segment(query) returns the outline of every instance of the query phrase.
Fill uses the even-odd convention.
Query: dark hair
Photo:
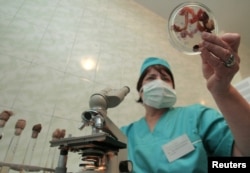
[[[148,72],[150,68],[154,68],[157,71],[162,74],[162,71],[164,71],[169,74],[173,83],[173,88],[175,88],[175,85],[173,75],[169,69],[164,66],[160,65],[153,65],[151,66],[144,70],[144,71],[139,78],[138,82],[137,83],[137,87],[136,87],[138,92],[140,92],[141,86],[142,88],[142,83],[144,78]],[[142,99],[140,96],[139,99],[137,101],[138,103],[142,103]]]

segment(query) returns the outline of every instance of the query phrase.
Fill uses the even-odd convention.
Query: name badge
[[[169,162],[171,162],[181,157],[194,150],[194,147],[190,140],[186,134],[185,134],[181,136],[162,146],[162,148]]]

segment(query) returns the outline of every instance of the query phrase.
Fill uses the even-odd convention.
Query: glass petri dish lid
[[[177,6],[171,13],[169,17],[168,24],[168,31],[170,42],[173,46],[175,48],[187,55],[195,55],[200,54],[198,45],[201,41],[201,32],[209,32],[218,35],[218,25],[213,13],[207,6],[199,2],[184,2]]]

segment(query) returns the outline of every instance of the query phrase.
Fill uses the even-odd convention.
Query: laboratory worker
[[[217,36],[207,32],[202,32],[202,41],[199,45],[203,76],[206,80],[206,86],[212,97],[217,105],[219,110],[199,104],[195,104],[184,106],[175,106],[177,98],[176,96],[174,76],[170,65],[166,58],[154,57],[149,57],[144,60],[141,66],[139,77],[137,84],[137,90],[140,98],[136,101],[145,108],[145,114],[140,119],[120,128],[127,137],[128,141],[128,159],[132,161],[133,165],[133,173],[204,173],[208,172],[208,158],[211,156],[250,156],[250,106],[247,102],[232,85],[231,82],[234,76],[239,71],[240,58],[238,54],[238,50],[240,43],[240,35],[236,33],[227,33],[221,36]],[[191,82],[184,85],[198,85],[200,84]],[[186,78],[193,74],[187,74]]]

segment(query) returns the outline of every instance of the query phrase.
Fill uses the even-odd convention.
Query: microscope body
[[[83,129],[87,126],[91,126],[92,130],[91,134],[86,136],[65,138],[55,141],[51,141],[51,147],[58,146],[61,152],[59,158],[58,165],[55,170],[56,173],[67,173],[67,152],[76,152],[80,154],[82,158],[81,164],[78,166],[82,167],[82,171],[88,173],[132,173],[133,165],[131,161],[127,160],[127,139],[126,137],[107,115],[107,109],[114,107],[118,105],[122,102],[124,98],[129,92],[129,87],[124,87],[118,90],[117,90],[107,88],[98,93],[91,95],[89,103],[90,109],[83,112],[81,116],[82,120],[82,124],[79,129]]]

